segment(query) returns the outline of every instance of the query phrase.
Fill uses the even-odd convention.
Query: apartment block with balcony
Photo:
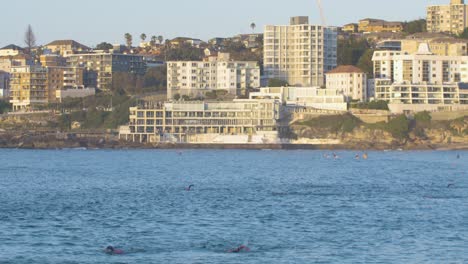
[[[4,99],[9,97],[10,85],[10,75],[8,72],[0,71],[0,99]]]
[[[13,110],[29,109],[39,105],[44,105],[48,103],[49,93],[47,79],[47,68],[40,66],[20,66],[18,67],[13,67],[11,71],[10,90],[10,102],[13,106]]]
[[[215,102],[189,101],[191,102],[167,102],[167,103],[130,108],[130,121],[129,126],[124,126],[120,128],[120,138],[126,140],[137,142],[159,142],[163,141],[192,142],[194,137],[208,134],[251,137],[258,134],[269,133],[277,133],[277,122],[280,118],[280,111],[281,103],[277,100],[253,100],[245,99],[226,102],[219,101]]]
[[[285,81],[294,86],[301,86],[308,87],[325,85],[325,73],[333,69],[337,66],[337,28],[333,27],[325,27],[317,25],[310,25],[307,17],[292,17],[289,25],[266,25],[264,33],[264,70],[266,78],[271,79],[280,79]]]
[[[455,34],[459,34],[463,32],[468,26],[468,5],[466,5],[464,0],[451,0],[449,5],[432,5],[427,7],[427,32],[445,32]]]
[[[113,74],[117,72],[123,72],[144,75],[146,71],[146,64],[142,56],[135,55],[104,53],[87,53],[85,54],[76,54],[67,56],[67,66],[72,67],[82,67],[85,69],[84,78],[84,85],[87,87],[94,87],[100,90],[108,91],[112,88]]]
[[[392,51],[376,51],[373,56],[375,81],[375,99],[389,101],[391,110],[395,112],[414,111],[422,111],[426,110],[431,111],[457,109],[468,109],[468,101],[466,97],[467,89],[465,88],[468,81],[468,56],[444,56],[436,55],[430,51],[428,43],[420,45],[419,50],[413,54],[403,54]]]
[[[257,61],[236,61],[230,60],[229,54],[225,53],[221,53],[216,56],[212,56],[202,61],[173,61],[167,63],[168,67],[167,74],[168,86],[167,99],[172,100],[176,94],[180,96],[186,95],[193,98],[198,97],[202,97],[208,92],[215,90],[225,90],[234,95],[241,96],[245,96],[250,88],[256,88],[260,87],[260,68]]]

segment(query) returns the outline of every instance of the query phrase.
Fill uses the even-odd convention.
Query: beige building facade
[[[286,81],[293,86],[301,86],[308,87],[325,85],[325,73],[331,70],[337,66],[337,28],[333,27],[325,27],[318,25],[310,25],[307,17],[292,17],[290,25],[281,26],[275,25],[266,25],[264,33],[264,70],[266,78],[271,79],[278,79]]]
[[[13,67],[11,71],[10,92],[10,101],[15,111],[23,109],[27,109],[37,105],[44,105],[48,103],[49,93],[47,81],[47,68],[40,66],[22,66],[20,67]]]
[[[181,96],[185,95],[193,98],[198,97],[203,97],[205,93],[215,90],[225,90],[232,94],[241,96],[247,94],[248,89],[260,87],[260,67],[256,61],[236,61],[230,60],[229,54],[225,53],[221,53],[217,56],[208,58],[204,61],[173,61],[167,63],[168,67],[167,75],[168,85],[167,99],[171,100],[177,95]]]
[[[468,26],[468,5],[466,5],[464,0],[450,0],[450,4],[446,5],[432,5],[427,7],[427,32],[445,32],[455,34],[459,34],[463,32]]]
[[[327,73],[326,76],[326,85],[327,89],[334,89],[340,91],[347,97],[348,101],[357,100],[363,102],[367,100],[367,74],[360,69],[354,66],[350,65],[342,65]]]

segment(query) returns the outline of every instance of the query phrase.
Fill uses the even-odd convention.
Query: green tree
[[[387,131],[391,133],[394,137],[399,139],[403,139],[408,137],[409,129],[410,131],[409,121],[405,115],[398,115],[398,116],[390,120],[387,125]]]
[[[158,37],[159,44],[162,44],[164,40],[164,37],[160,35]]]
[[[288,82],[280,79],[276,79],[272,78],[274,79],[269,79],[268,82],[268,87],[284,87],[289,86]]]
[[[464,39],[468,39],[468,28],[464,28],[466,29],[461,33],[460,33],[458,37]]]
[[[426,21],[425,19],[418,19],[420,20],[415,20],[403,23],[403,32],[410,34],[418,33],[423,32],[427,32]]]
[[[150,42],[151,46],[155,46],[157,39],[157,37],[153,35],[151,38],[151,41]]]
[[[144,42],[146,40],[147,36],[145,33],[142,33],[140,36],[141,41]]]
[[[250,26],[252,30],[252,32],[254,32],[256,27],[256,24],[255,23],[251,23]]]
[[[102,42],[96,46],[96,49],[99,50],[109,50],[113,49],[113,45],[109,43],[105,42]]]
[[[124,36],[126,43],[127,47],[130,49],[132,46],[133,37],[132,36],[130,33],[126,33]]]
[[[365,38],[359,38],[351,37],[347,39],[342,39],[338,40],[337,57],[337,61],[338,65],[357,65],[359,60],[365,53],[370,48],[370,44]]]
[[[358,67],[362,70],[367,73],[369,78],[373,78],[373,64],[372,59],[374,51],[375,50],[369,49],[365,51],[365,52],[359,59],[357,63],[357,67]]]
[[[31,54],[31,50],[36,46],[36,38],[31,25],[28,25],[27,29],[25,33],[24,42],[26,45],[28,54]]]

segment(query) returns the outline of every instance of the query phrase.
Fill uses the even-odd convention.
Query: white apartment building
[[[168,102],[161,104],[143,106],[130,108],[129,125],[120,127],[119,138],[135,142],[159,142],[170,141],[191,143],[195,142],[216,143],[213,138],[207,137],[203,139],[202,135],[209,135],[240,136],[245,139],[243,143],[253,143],[252,139],[257,135],[261,137],[268,134],[276,138],[278,127],[277,123],[280,118],[280,110],[281,104],[279,100],[270,99],[258,100],[241,99],[227,102],[219,101],[206,102],[200,101],[186,101]],[[217,142],[221,144],[230,142]]]
[[[358,100],[362,102],[367,100],[367,74],[357,67],[350,65],[343,65],[334,69],[326,74],[326,85],[327,89],[335,89],[339,91],[345,95],[348,101],[354,100]]]
[[[225,90],[234,95],[245,95],[247,90],[251,88],[256,88],[260,87],[260,68],[257,61],[231,61],[228,53],[220,53],[217,57],[213,56],[203,61],[177,61],[167,62],[168,70],[167,74],[168,88],[167,96],[170,101],[177,95],[181,96],[186,95],[192,97],[203,97],[205,93],[215,90]]]
[[[264,71],[267,78],[272,79],[280,79],[286,81],[293,86],[302,86],[306,87],[317,86],[324,86],[325,82],[325,73],[333,69],[337,66],[337,28],[333,27],[325,27],[318,25],[310,25],[307,17],[292,17],[290,25],[266,25],[264,33]]]
[[[418,51],[413,54],[402,54],[401,52],[389,51],[376,51],[373,56],[375,81],[375,99],[389,101],[391,110],[395,112],[414,111],[432,111],[453,109],[468,108],[468,90],[466,86],[468,82],[468,56],[442,56],[433,54],[430,50],[428,44],[421,44]]]
[[[465,0],[451,0],[449,5],[432,5],[427,7],[427,28],[428,32],[446,32],[455,34],[459,34],[463,32],[468,26],[468,5],[465,5]]]

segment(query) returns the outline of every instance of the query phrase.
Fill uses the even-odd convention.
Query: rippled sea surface
[[[85,150],[32,151],[20,150],[0,150],[0,263],[270,263],[468,263],[468,152],[370,152],[368,160],[354,160],[355,152],[338,152],[340,159],[326,159],[324,151],[245,151],[195,150],[185,151],[127,150],[119,151]],[[122,248],[127,254],[110,256],[101,251],[109,244]],[[251,252],[234,254],[225,251],[243,244],[251,248]],[[184,189],[191,184],[195,185],[191,192]]]

